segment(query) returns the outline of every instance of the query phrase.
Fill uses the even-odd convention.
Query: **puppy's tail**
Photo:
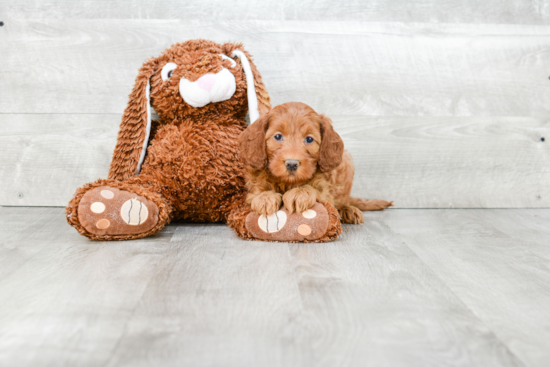
[[[383,210],[393,205],[393,201],[389,202],[384,200],[373,199],[371,200],[363,199],[352,197],[350,197],[350,205],[354,206],[358,208],[363,211],[378,211]]]

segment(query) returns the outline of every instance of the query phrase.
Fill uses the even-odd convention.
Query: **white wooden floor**
[[[152,238],[126,242],[92,242],[80,236],[64,222],[63,208],[0,207],[0,366],[435,366],[550,366],[550,209],[390,210],[380,213],[366,213],[366,224],[346,227],[340,240],[325,244],[290,244],[240,241],[225,225],[174,224]]]

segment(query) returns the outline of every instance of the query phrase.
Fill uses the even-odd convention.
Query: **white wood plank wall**
[[[78,186],[107,174],[118,125],[138,69],[145,59],[157,55],[170,44],[194,38],[208,38],[219,42],[240,41],[253,54],[275,104],[300,100],[331,116],[356,161],[355,195],[395,200],[397,208],[494,207],[550,207],[550,1],[491,0],[331,1],[77,1],[0,1],[0,99],[0,205],[64,206]]]

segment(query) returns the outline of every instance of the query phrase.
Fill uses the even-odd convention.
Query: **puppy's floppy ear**
[[[257,121],[246,128],[239,137],[240,154],[243,161],[246,165],[258,170],[265,168],[267,165],[266,138],[266,134],[269,124],[269,114],[265,114],[257,120]]]
[[[247,82],[247,88],[248,110],[251,124],[255,122],[260,116],[268,112],[271,108],[270,98],[267,92],[265,85],[259,72],[253,61],[252,56],[248,52],[243,49],[242,44],[226,44],[223,48],[232,49],[231,56],[240,58]]]
[[[344,144],[341,138],[333,129],[331,120],[324,115],[320,115],[321,140],[318,163],[319,167],[322,172],[328,172],[338,167],[342,163],[344,148]]]
[[[109,179],[123,180],[139,173],[144,159],[148,143],[151,125],[150,88],[150,78],[155,72],[158,65],[156,60],[152,59],[145,62],[140,69],[137,77],[121,122],[116,145],[109,171]]]

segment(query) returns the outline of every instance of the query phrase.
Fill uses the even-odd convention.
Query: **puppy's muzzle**
[[[285,162],[286,169],[289,171],[296,171],[300,163],[298,160],[291,159],[287,159]]]

